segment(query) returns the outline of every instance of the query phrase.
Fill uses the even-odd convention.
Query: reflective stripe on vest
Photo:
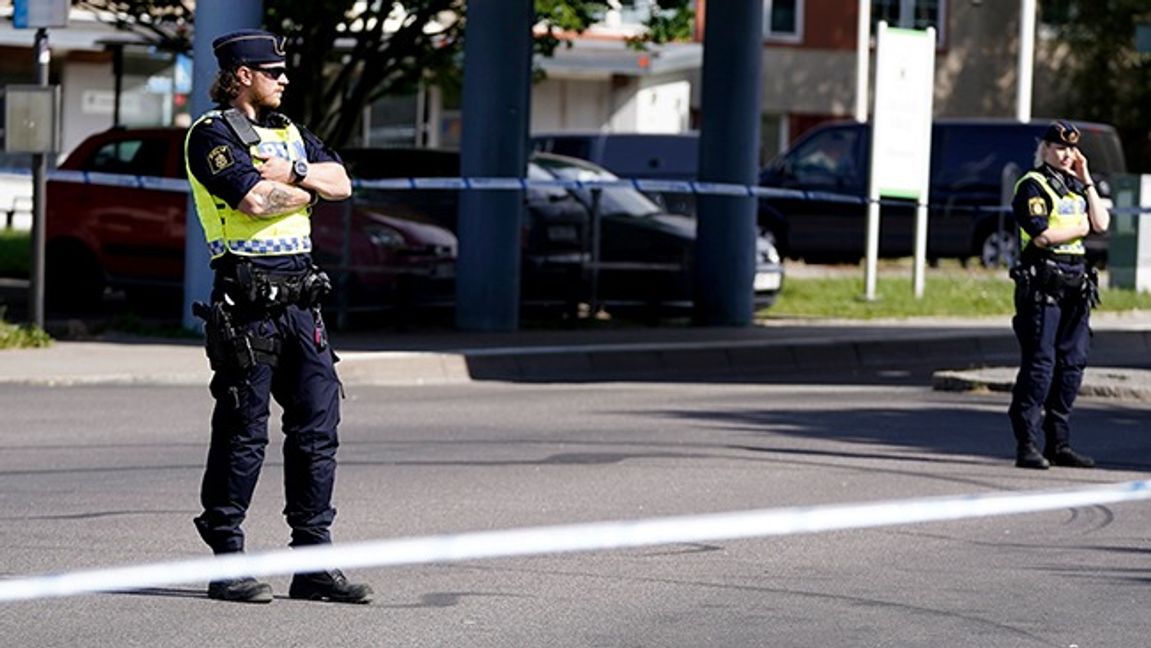
[[[1081,195],[1071,192],[1062,197],[1050,186],[1045,175],[1033,169],[1021,177],[1014,187],[1017,192],[1022,183],[1028,179],[1035,180],[1048,196],[1053,206],[1048,215],[1048,227],[1064,227],[1073,226],[1079,223],[1086,213],[1086,199]],[[1086,251],[1083,238],[1081,237],[1055,246],[1050,246],[1044,249],[1052,253],[1075,255],[1084,255]],[[1020,228],[1019,236],[1020,250],[1025,249],[1030,243],[1032,238],[1024,229]]]
[[[232,208],[212,194],[194,175],[189,167],[187,172],[198,214],[212,259],[217,258],[227,252],[245,256],[269,256],[311,252],[312,247],[310,236],[310,206],[305,206],[292,212],[273,217],[258,218]],[[293,161],[306,158],[306,149],[300,132],[292,123],[277,129],[253,126],[261,139],[249,151],[255,165],[261,164],[259,157],[280,157]],[[202,121],[222,118],[220,110],[206,112],[190,129],[189,133]],[[187,167],[187,139],[185,145],[185,158]]]

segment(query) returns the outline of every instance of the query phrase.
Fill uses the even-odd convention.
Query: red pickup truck
[[[90,307],[101,300],[107,287],[122,288],[131,296],[149,287],[179,288],[183,282],[188,185],[183,160],[184,128],[138,129],[117,128],[93,135],[80,144],[50,177],[46,206],[46,299],[58,310]],[[457,247],[456,235],[441,227],[392,217],[345,203],[320,203],[313,215],[313,257],[336,278],[345,267],[350,301],[378,306],[417,298],[424,301],[450,300]]]

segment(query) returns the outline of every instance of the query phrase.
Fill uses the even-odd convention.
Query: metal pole
[[[1016,119],[1021,122],[1027,122],[1031,120],[1035,36],[1036,22],[1036,0],[1021,0],[1020,30],[1019,37],[1017,102],[1016,107]]]
[[[124,45],[120,43],[116,43],[111,45],[113,56],[114,93],[113,112],[113,127],[117,127],[121,125],[121,100],[123,91],[124,57]]]
[[[861,123],[866,122],[868,117],[870,50],[870,32],[871,0],[859,0],[858,5],[857,40],[856,83],[856,95],[854,116],[856,121]]]
[[[602,223],[601,216],[601,199],[602,189],[594,187],[591,191],[591,202],[592,236],[590,290],[589,303],[589,311],[592,317],[599,311],[598,300],[599,275],[601,256]]]
[[[355,199],[354,195],[344,201],[342,212],[342,231],[341,266],[337,281],[337,326],[342,330],[348,330],[348,310],[350,303],[350,280],[352,271],[351,240],[351,231]]]
[[[871,131],[871,143],[872,151],[870,155],[871,163],[870,171],[867,216],[865,235],[864,285],[864,299],[869,302],[876,300],[877,282],[877,264],[879,245],[881,208],[879,202],[880,198],[875,160],[876,134],[876,125],[873,121]],[[886,21],[880,21],[876,27],[877,61],[877,109],[878,111],[880,77],[883,69],[883,48],[888,26]]]
[[[38,327],[44,327],[45,270],[46,210],[47,157],[45,153],[35,153],[32,158],[33,194],[32,242],[29,295],[29,313],[31,323]],[[49,78],[50,51],[48,44],[48,34],[46,28],[40,28],[36,31],[34,48],[36,63],[36,80],[39,87],[47,87]]]

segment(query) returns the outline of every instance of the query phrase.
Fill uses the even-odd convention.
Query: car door
[[[86,220],[95,229],[105,270],[110,277],[125,283],[169,283],[182,281],[187,198],[187,194],[147,183],[142,187],[137,184],[137,177],[158,178],[175,176],[172,160],[178,158],[171,150],[177,142],[161,133],[133,135],[109,141],[95,148],[82,167],[89,173],[90,184],[82,185],[83,199],[76,201],[80,208],[91,212]]]
[[[766,197],[760,200],[760,227],[773,231],[784,246],[789,256],[814,260],[856,259],[863,254],[866,219],[866,208],[862,201],[866,188],[865,140],[863,128],[852,123],[822,128],[810,134],[765,169],[760,179],[761,187],[795,191],[806,193]]]

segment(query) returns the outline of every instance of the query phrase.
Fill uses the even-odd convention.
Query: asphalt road
[[[223,603],[204,598],[204,583],[0,605],[0,645],[19,647],[342,646],[858,647],[862,646],[1129,647],[1146,645],[1151,628],[1150,504],[1132,503],[982,519],[706,544],[354,571],[379,592],[371,607],[289,601],[286,576],[270,579],[280,598],[265,607]],[[804,385],[664,384],[511,385],[502,383],[351,389],[345,406],[337,500],[336,542],[574,522],[1073,486],[1143,479],[1151,467],[1151,415],[1143,404],[1084,398],[1074,417],[1080,447],[1100,459],[1101,470],[1022,471],[1011,467],[1004,394],[935,393],[923,383],[892,374],[846,385],[830,377]],[[210,401],[205,387],[5,387],[0,393],[0,574],[10,576],[207,555],[193,529]],[[250,550],[281,548],[288,538],[281,516],[281,467],[275,440],[247,527]]]

